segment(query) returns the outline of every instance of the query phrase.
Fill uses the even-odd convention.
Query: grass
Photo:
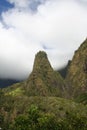
[[[21,95],[23,94],[23,90],[21,88],[17,88],[11,91],[6,93],[6,95],[16,96]]]

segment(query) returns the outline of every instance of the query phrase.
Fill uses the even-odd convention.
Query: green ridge
[[[86,93],[87,91],[87,38],[81,45],[75,53],[70,65],[70,67],[69,67],[66,79],[67,83],[68,83],[69,89],[70,94],[74,97],[76,97],[83,93]]]

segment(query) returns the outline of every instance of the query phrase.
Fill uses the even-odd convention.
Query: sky
[[[74,54],[74,51],[78,49],[82,42],[86,39],[87,35],[87,0],[0,0],[0,78],[1,78],[24,79],[28,77],[32,70],[33,66],[34,58],[36,53],[41,50],[46,52],[53,68],[55,69],[59,69],[63,67],[67,64],[68,60],[71,60]]]

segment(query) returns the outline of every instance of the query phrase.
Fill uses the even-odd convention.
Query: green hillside
[[[46,53],[42,51],[38,52],[35,57],[33,68],[33,69],[30,75],[26,81],[19,83],[13,85],[3,89],[0,89],[0,127],[4,130],[87,130],[87,101],[86,86],[84,85],[87,85],[85,81],[86,81],[86,61],[85,59],[87,55],[86,56],[87,43],[84,42],[76,53],[73,59],[76,59],[76,61],[72,60],[69,68],[66,80],[65,82],[58,72],[55,72],[51,66]],[[83,83],[85,91],[83,91],[82,87],[79,85]],[[80,62],[81,58],[82,55],[82,62],[78,64],[78,68],[77,65],[77,61]],[[79,84],[79,75],[82,76],[80,80],[81,80]],[[78,96],[75,98],[73,98],[72,97],[75,97],[76,92]],[[66,99],[66,97],[70,97],[70,99]],[[81,50],[80,54],[77,52]],[[73,72],[72,70],[73,66],[74,66]],[[78,70],[83,72],[78,72]],[[74,100],[70,100],[71,98],[73,99]],[[77,73],[79,73],[78,77]]]
[[[21,83],[18,83],[14,85],[9,88],[9,86],[7,89],[3,89],[6,91],[6,94],[14,95],[18,95],[23,94],[29,96],[55,96],[64,97],[65,93],[66,93],[64,80],[63,79],[58,72],[54,71],[50,64],[49,59],[48,61],[47,54],[45,52],[41,51],[40,52],[39,51],[35,57],[35,59],[32,73],[30,75],[27,80]]]
[[[36,129],[43,130],[82,130],[86,130],[87,128],[87,106],[85,106],[81,104],[73,102],[73,101],[57,97],[52,97],[34,96],[25,96],[23,95],[19,96],[15,96],[15,97],[11,95],[12,96],[3,95],[3,92],[0,96],[0,101],[1,99],[0,106],[0,126],[5,130],[38,130]],[[34,129],[33,127],[34,125]]]

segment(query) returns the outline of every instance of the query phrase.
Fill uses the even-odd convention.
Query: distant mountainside
[[[68,82],[69,90],[70,94],[74,97],[76,97],[80,95],[80,94],[87,93],[87,38],[81,45],[77,51],[76,50],[70,65],[68,69],[68,72],[66,78],[67,84]]]
[[[0,79],[0,88],[4,88],[12,85],[16,83],[20,82],[22,81],[10,79]]]
[[[58,71],[63,78],[65,79],[68,71],[68,69],[70,65],[71,61],[69,60],[67,65],[64,67],[58,70]]]

